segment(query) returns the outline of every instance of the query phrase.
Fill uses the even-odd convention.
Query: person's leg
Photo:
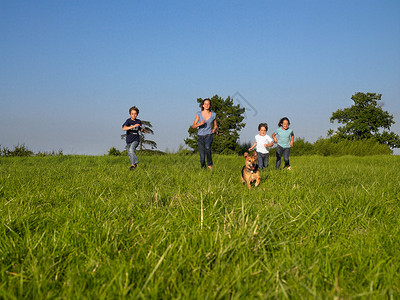
[[[257,153],[258,166],[259,170],[262,170],[264,165],[263,162],[263,154],[258,152]]]
[[[134,142],[127,144],[126,148],[128,153],[128,156],[130,160],[131,165],[135,167],[137,165],[138,161],[136,153],[136,149],[139,143],[138,141],[134,141]]]
[[[285,148],[283,152],[283,157],[285,164],[284,168],[290,167],[289,158],[289,156],[290,148]]]
[[[126,148],[129,160],[130,160],[131,165],[134,163],[132,162],[133,160],[132,150],[131,149],[132,143],[127,143],[126,146]]]
[[[132,141],[129,151],[128,149],[128,154],[130,153],[129,157],[131,161],[131,164],[136,166],[139,162],[139,161],[136,154],[136,149],[138,145],[139,147],[139,143],[138,141],[134,141],[133,143]]]
[[[205,140],[204,136],[198,136],[197,140],[198,142],[198,149],[200,157],[200,162],[201,168],[206,168],[205,159]]]
[[[269,153],[266,153],[264,159],[264,167],[267,168],[269,164]]]
[[[276,169],[279,169],[281,164],[281,160],[283,149],[281,146],[277,145],[276,150]]]
[[[211,134],[212,135],[207,135],[205,139],[205,153],[207,157],[207,164],[209,168],[213,166],[212,156],[211,151],[211,147],[213,139],[213,135]]]

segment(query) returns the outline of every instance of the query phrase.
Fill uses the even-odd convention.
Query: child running
[[[126,143],[127,143],[126,147],[130,161],[131,165],[130,170],[134,170],[139,162],[136,153],[136,149],[140,142],[140,138],[139,131],[146,133],[141,127],[141,121],[137,117],[139,113],[139,109],[135,106],[134,106],[129,109],[130,118],[126,120],[122,126],[122,130],[126,132]]]
[[[257,156],[259,169],[262,170],[264,167],[267,168],[269,164],[269,152],[268,147],[272,147],[273,146],[273,142],[272,138],[268,135],[265,133],[268,131],[268,127],[267,123],[259,123],[258,128],[259,134],[255,136],[255,141],[253,145],[249,148],[249,151],[251,151],[256,147]]]
[[[282,155],[285,163],[284,169],[291,170],[291,167],[289,161],[289,156],[290,148],[293,147],[294,137],[293,130],[289,128],[290,122],[287,117],[283,117],[279,122],[278,127],[279,127],[272,135],[272,139],[273,137],[275,143],[277,143],[276,154],[276,169],[280,169]]]

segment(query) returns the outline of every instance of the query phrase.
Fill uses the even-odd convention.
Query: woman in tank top
[[[211,147],[213,139],[213,135],[218,128],[216,120],[216,113],[211,111],[211,100],[207,98],[202,101],[201,107],[201,111],[197,112],[192,128],[198,128],[198,139],[197,137],[198,144],[198,148],[200,156],[200,160],[201,168],[206,168],[205,157],[207,157],[207,165],[209,169],[212,169],[213,164],[212,160],[211,151]]]

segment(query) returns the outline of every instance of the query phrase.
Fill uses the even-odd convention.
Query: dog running
[[[255,152],[251,155],[250,155],[246,152],[244,155],[245,160],[245,164],[242,169],[241,174],[241,181],[242,183],[246,182],[249,189],[251,189],[251,183],[256,180],[255,187],[259,186],[260,180],[260,173],[258,169],[257,153]]]

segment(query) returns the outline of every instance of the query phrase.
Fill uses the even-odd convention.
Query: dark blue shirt
[[[140,126],[139,126],[132,129],[126,131],[126,143],[128,144],[133,142],[136,141],[140,142],[140,137],[139,132],[141,128]],[[138,119],[133,120],[130,118],[125,121],[125,122],[122,126],[122,127],[126,126],[130,127],[130,126],[138,124],[141,125],[141,121]]]

